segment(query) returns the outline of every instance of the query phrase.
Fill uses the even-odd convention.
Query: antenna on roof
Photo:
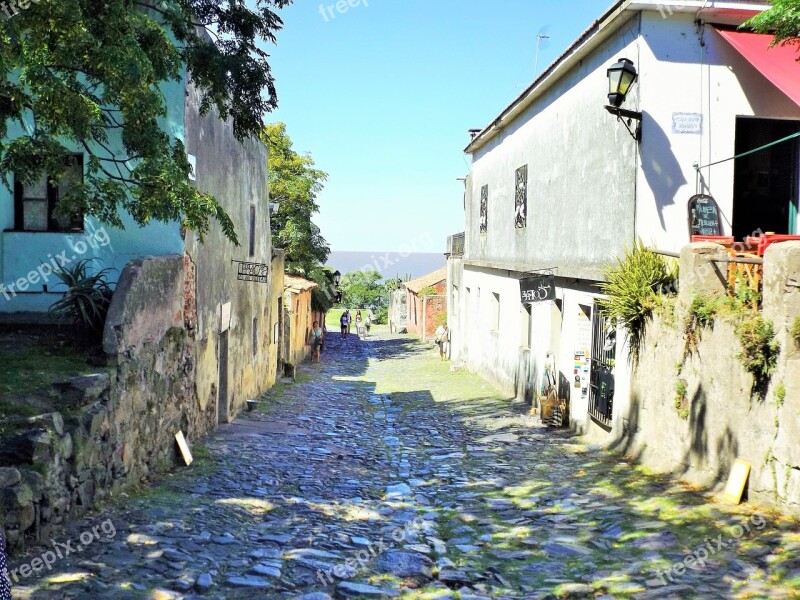
[[[540,47],[542,40],[550,39],[550,36],[545,33],[549,30],[549,26],[545,26],[547,27],[543,27],[537,35],[536,51],[536,55],[534,73],[534,78],[538,77],[539,73],[538,67],[539,61],[540,51]]]

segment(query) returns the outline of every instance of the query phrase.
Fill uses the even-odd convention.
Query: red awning
[[[770,35],[730,31],[717,29],[721,36],[727,41],[749,62],[771,82],[797,104],[800,105],[800,65],[797,61],[800,56],[797,45],[769,47],[774,38]]]

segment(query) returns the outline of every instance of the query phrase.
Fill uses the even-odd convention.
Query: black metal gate
[[[603,425],[611,426],[613,410],[614,382],[613,370],[614,366],[616,345],[616,330],[601,313],[599,306],[595,301],[592,312],[592,336],[589,407],[590,416]]]
[[[218,423],[223,424],[228,422],[228,331],[220,333],[219,342],[219,374],[218,397]]]

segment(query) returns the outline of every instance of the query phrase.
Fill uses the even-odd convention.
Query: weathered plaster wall
[[[466,315],[461,306],[461,298],[464,293],[463,276],[463,258],[450,256],[447,262],[447,287],[446,291],[447,301],[448,328],[450,333],[450,359],[459,362],[466,352],[463,333],[467,329]]]
[[[476,265],[521,270],[559,266],[562,275],[597,278],[603,264],[611,257],[619,254],[634,239],[634,210],[637,158],[637,146],[623,127],[603,109],[608,87],[606,69],[620,56],[638,54],[638,16],[631,21],[540,96],[538,100],[474,154],[467,198],[466,259]],[[528,216],[526,229],[515,229],[515,171],[528,164]],[[479,234],[479,207],[483,185],[488,185],[488,233]],[[633,96],[629,102],[637,104]]]
[[[324,317],[312,310],[311,290],[297,292],[284,291],[284,301],[286,309],[287,323],[286,329],[289,342],[288,359],[291,364],[299,364],[311,354],[311,330],[314,319],[324,323]],[[355,312],[351,310],[353,317],[353,331],[355,327]]]
[[[185,248],[179,222],[152,222],[144,227],[138,226],[129,214],[123,211],[120,216],[125,229],[114,228],[103,224],[93,217],[85,217],[84,233],[72,234],[68,233],[11,231],[14,227],[14,208],[13,181],[9,181],[9,186],[0,185],[0,282],[8,286],[29,274],[51,258],[61,255],[72,262],[85,258],[96,258],[87,266],[90,274],[105,268],[113,269],[107,275],[109,282],[115,282],[128,262],[135,258],[144,256],[181,254]],[[24,294],[10,295],[9,300],[0,294],[0,312],[44,311],[62,296],[63,289],[53,277],[48,280],[41,279],[30,285]],[[162,82],[159,87],[163,95],[167,114],[160,122],[163,129],[176,139],[185,140],[184,103],[186,85],[185,70],[177,81]],[[119,130],[109,130],[107,145],[119,157],[126,157]],[[21,136],[24,130],[18,123],[10,123],[8,140]],[[82,146],[76,145],[68,148],[75,153],[84,153]],[[107,150],[95,148],[100,156],[107,156]],[[84,164],[87,169],[89,159],[85,157]],[[31,130],[32,122],[26,126]]]
[[[232,219],[240,242],[238,247],[226,239],[218,224],[214,223],[202,244],[193,232],[186,233],[186,253],[196,272],[197,325],[196,334],[198,349],[197,389],[201,403],[218,407],[220,423],[229,421],[242,409],[248,399],[256,398],[275,383],[277,365],[277,349],[273,349],[273,327],[278,318],[277,304],[272,302],[272,290],[276,284],[275,272],[270,268],[269,282],[265,284],[237,280],[237,265],[230,261],[235,260],[272,265],[267,169],[268,153],[262,142],[251,140],[241,143],[234,139],[232,121],[222,121],[212,112],[205,116],[200,115],[200,93],[190,84],[187,89],[185,110],[187,152],[196,157],[196,187],[214,195]],[[228,395],[219,402],[221,335],[228,337]],[[254,235],[254,256],[249,255],[251,205],[255,210]],[[254,341],[254,318],[256,337]]]
[[[631,403],[625,418],[629,420],[628,433],[619,432],[617,445],[647,465],[662,471],[677,473],[686,479],[704,486],[713,486],[726,480],[734,459],[741,458],[750,463],[749,498],[758,503],[776,507],[791,513],[800,514],[800,396],[800,349],[789,334],[790,326],[800,314],[800,290],[790,282],[800,280],[800,242],[772,245],[765,257],[764,316],[774,323],[781,346],[781,354],[766,396],[762,399],[751,394],[753,379],[745,370],[738,356],[741,346],[731,320],[717,319],[712,329],[704,329],[697,351],[684,361],[683,323],[689,298],[680,301],[672,318],[657,317],[649,327],[642,359],[632,378]],[[676,408],[676,383],[681,379],[688,390],[688,420],[680,417]],[[781,384],[786,391],[782,404],[775,392]],[[713,281],[713,271],[708,269],[705,276]],[[682,271],[682,285],[688,275]]]
[[[394,291],[390,296],[389,315],[389,321],[390,327],[393,333],[408,333],[408,313],[407,294],[406,290],[402,288]]]
[[[699,191],[712,194],[720,206],[726,231],[730,232],[733,209],[734,162],[730,161],[702,171],[701,190],[697,190],[694,163],[706,164],[735,156],[736,118],[742,116],[800,119],[800,108],[776,88],[709,25],[700,29],[695,25],[695,13],[676,13],[665,19],[657,12],[644,12],[642,18],[642,35],[637,55],[628,57],[636,61],[640,76],[638,83],[640,102],[631,104],[644,112],[641,163],[637,179],[637,233],[648,245],[675,252],[689,242],[687,203],[690,197]],[[697,113],[703,116],[703,134],[681,134],[672,132],[672,113]]]

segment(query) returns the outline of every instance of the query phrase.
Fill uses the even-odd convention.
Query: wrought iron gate
[[[614,377],[613,370],[615,358],[616,342],[616,330],[601,313],[598,303],[595,302],[592,312],[592,337],[589,408],[590,416],[603,425],[611,426],[612,422],[614,387]]]

